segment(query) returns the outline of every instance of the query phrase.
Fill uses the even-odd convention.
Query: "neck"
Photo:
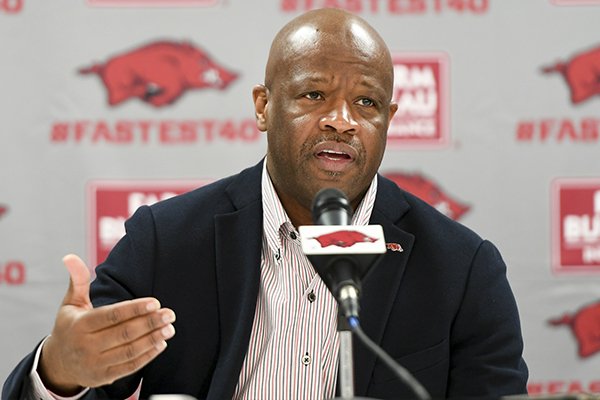
[[[297,227],[305,225],[313,225],[312,214],[311,210],[307,209],[296,202],[295,199],[289,198],[285,195],[279,195],[279,199],[289,218],[294,227],[298,228]]]

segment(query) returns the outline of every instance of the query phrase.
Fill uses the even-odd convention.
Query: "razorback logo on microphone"
[[[592,178],[572,179],[556,179],[552,185],[552,259],[553,271],[561,273],[600,273],[600,178]]]
[[[24,0],[0,0],[0,13],[11,14],[16,14],[21,12],[23,8],[24,2]]]
[[[109,252],[125,233],[124,223],[141,205],[149,205],[189,191],[208,183],[210,181],[93,181],[88,184],[89,252],[90,266],[94,267],[105,260]]]
[[[87,5],[94,7],[205,7],[217,5],[221,0],[87,0]]]
[[[304,254],[311,255],[344,254],[381,254],[386,252],[386,245],[383,232],[382,227],[378,225],[368,225],[364,226],[352,225],[310,225],[299,227],[299,231]]]
[[[348,230],[340,230],[327,234],[312,238],[319,242],[322,247],[332,246],[347,247],[352,246],[357,243],[371,243],[376,241],[377,239],[365,235],[361,232],[354,231]]]
[[[237,74],[220,65],[215,61],[203,50],[187,42],[157,41],[113,57],[104,63],[91,65],[80,69],[80,74],[95,74],[99,76],[106,87],[109,106],[116,106],[129,99],[136,98],[155,107],[162,107],[174,103],[188,90],[209,88],[223,90],[237,79]]]
[[[547,322],[552,326],[566,326],[570,328],[577,342],[578,348],[578,355],[582,358],[587,358],[599,352],[600,352],[600,300],[598,302],[584,306],[573,313],[568,312],[557,318],[552,318]]]
[[[457,200],[443,191],[438,184],[429,178],[419,173],[391,172],[382,174],[387,178],[393,181],[401,188],[413,194],[426,202],[450,218],[458,221],[463,215],[469,211],[471,207]]]
[[[407,54],[397,53],[392,55],[394,70],[393,100],[398,104],[398,109],[390,124],[388,132],[388,144],[394,147],[402,148],[421,147],[438,147],[447,145],[449,141],[449,105],[448,56],[443,53],[419,54]]]

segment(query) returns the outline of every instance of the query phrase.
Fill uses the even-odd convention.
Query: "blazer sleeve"
[[[2,390],[2,400],[18,400],[26,400],[31,392],[32,383],[29,375],[34,361],[35,353],[39,344],[37,345],[35,350],[24,358],[13,370],[4,383]]]
[[[127,234],[120,240],[108,256],[107,260],[96,269],[97,275],[91,286],[91,298],[95,307],[140,297],[151,296],[153,255],[155,246],[154,223],[149,207],[143,205],[126,224]],[[28,375],[33,365],[35,350],[17,365],[5,382],[2,392],[2,400],[9,399],[28,399],[32,383]],[[126,398],[136,390],[141,377],[141,371],[118,380],[113,384],[88,391],[81,399],[101,399]]]
[[[506,267],[498,250],[488,241],[483,241],[474,256],[462,302],[452,327],[452,335],[449,384],[447,397],[464,398],[473,397],[482,398],[482,393],[497,398],[504,395],[526,393],[526,386],[528,375],[528,369],[522,357],[523,343],[517,305],[506,277]]]

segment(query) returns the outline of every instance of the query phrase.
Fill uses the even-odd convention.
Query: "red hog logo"
[[[2,218],[4,214],[8,211],[8,208],[6,206],[0,205],[0,218]]]
[[[428,203],[450,218],[456,220],[460,219],[471,207],[461,203],[447,195],[439,188],[437,184],[417,173],[412,174],[399,172],[395,173],[383,174],[389,179],[395,182],[398,186],[420,198]]]
[[[342,230],[323,235],[313,238],[318,241],[322,248],[334,245],[343,248],[350,247],[357,243],[371,243],[376,241],[376,238],[372,238],[363,234],[363,233],[354,231]]]
[[[386,249],[397,252],[402,252],[404,251],[401,245],[397,243],[386,243]]]
[[[553,73],[558,72],[562,74],[570,90],[571,101],[574,105],[583,102],[596,95],[600,94],[600,47],[592,50],[576,55],[566,62],[559,62],[552,66],[542,68],[543,73]]]
[[[137,98],[156,107],[172,104],[188,89],[195,89],[214,88],[223,90],[236,79],[238,75],[220,66],[215,62],[203,51],[189,43],[182,43],[163,41],[152,43],[129,52],[114,57],[103,64],[98,64],[78,70],[82,74],[97,74],[102,80],[108,93],[108,102],[110,106],[115,106],[131,98]]]
[[[573,314],[566,313],[561,317],[549,320],[548,323],[553,326],[557,326],[566,325],[570,327],[578,343],[578,353],[581,358],[586,358],[600,351],[600,302],[598,302],[581,308]]]

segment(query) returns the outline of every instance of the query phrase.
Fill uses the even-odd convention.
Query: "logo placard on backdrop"
[[[543,72],[548,74],[555,73],[561,74],[569,88],[571,101],[574,104],[578,104],[588,100],[595,96],[600,95],[600,85],[598,71],[600,67],[600,47],[595,47],[575,55],[568,60],[559,62],[542,68]]]
[[[369,13],[376,14],[380,13],[384,14],[402,16],[412,16],[432,14],[441,14],[448,13],[481,15],[487,13],[490,7],[490,0],[280,0],[280,7],[282,11],[289,12],[307,11],[322,8],[336,8],[343,9],[352,13],[359,14]]]
[[[524,119],[517,122],[516,131],[516,140],[520,142],[544,142],[596,144],[600,141],[600,118],[593,115],[574,118],[569,116],[559,117],[554,114],[550,116]],[[552,63],[544,63],[539,69],[540,73],[549,77],[548,81],[551,82],[550,78],[555,76],[562,77],[568,90],[568,97],[572,106],[577,107],[584,103],[597,101],[600,91],[600,84],[598,72],[600,68],[600,47],[592,45],[589,49],[581,50],[569,58],[561,57],[560,61]],[[561,102],[565,97],[561,89],[560,94]]]
[[[213,88],[219,90],[224,90],[234,81],[238,78],[237,74],[218,64],[207,52],[190,42],[169,41],[163,40],[150,43],[121,54],[113,56],[106,62],[87,66],[78,70],[82,74],[91,74],[98,75],[104,84],[108,93],[108,102],[110,106],[116,106],[129,99],[136,98],[155,107],[161,107],[169,105],[175,102],[188,90]]]
[[[458,220],[471,209],[471,206],[464,203],[458,200],[443,190],[438,183],[426,176],[420,173],[411,173],[399,171],[389,171],[382,174],[387,178],[393,181],[398,186],[404,190],[411,193],[435,208],[448,217],[454,220]]]
[[[401,148],[428,147],[439,147],[446,146],[449,142],[449,90],[448,57],[445,53],[407,54],[396,53],[392,55],[394,67],[394,76],[393,99],[398,105],[398,109],[390,125],[388,132],[388,145]]]
[[[104,86],[108,106],[117,107],[128,101],[138,101],[155,108],[175,107],[181,98],[190,91],[209,90],[225,91],[240,75],[221,65],[200,47],[188,41],[162,40],[152,41],[129,50],[109,56],[103,63],[86,63],[79,66],[78,74],[96,76]],[[94,118],[82,116],[74,120],[55,120],[50,129],[50,142],[54,144],[70,143],[96,145],[102,144],[119,145],[135,145],[151,143],[170,145],[211,144],[218,141],[251,143],[259,141],[261,135],[254,118],[247,117],[218,119],[210,117],[206,118],[132,119]]]
[[[0,14],[4,13],[9,14],[17,14],[21,12],[23,10],[24,0],[0,0]]]
[[[217,5],[221,0],[87,0],[87,5],[94,7],[205,7]]]
[[[25,264],[21,261],[16,260],[12,260],[6,261],[0,260],[0,287],[4,286],[14,286],[21,285],[25,284],[26,274],[26,269]],[[0,221],[8,212],[8,206],[0,204]]]
[[[210,181],[93,181],[88,184],[89,250],[89,263],[92,268],[105,260],[108,254],[114,246],[125,234],[124,222],[142,205],[150,205],[159,201],[164,200],[189,191],[208,183]]]
[[[567,312],[557,318],[552,318],[547,322],[552,326],[568,326],[571,330],[578,346],[578,354],[580,358],[586,358],[591,356],[600,352],[600,301],[594,303],[585,305],[573,312]]]
[[[554,271],[560,273],[600,273],[600,178],[573,179],[556,179],[552,186],[552,263]]]
[[[567,6],[588,5],[600,5],[600,0],[550,0],[551,3],[556,5]]]

